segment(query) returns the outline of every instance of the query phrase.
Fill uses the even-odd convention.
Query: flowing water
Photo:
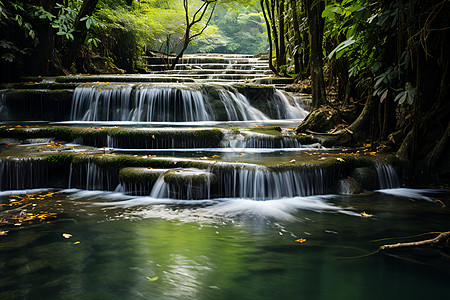
[[[293,129],[307,114],[308,95],[286,93],[274,86],[260,87],[261,82],[270,82],[266,62],[249,56],[206,55],[186,57],[176,70],[135,76],[64,77],[54,90],[68,84],[64,92],[38,89],[0,90],[0,133],[6,136],[0,142],[0,299],[411,299],[446,299],[450,294],[450,260],[433,250],[399,251],[390,256],[374,252],[380,245],[433,237],[437,234],[405,238],[423,233],[447,231],[450,225],[450,191],[403,188],[400,168],[381,156],[376,159],[360,150],[325,149],[318,140],[298,140]],[[71,140],[65,143],[39,133],[42,126],[46,132],[70,135]],[[369,186],[354,194],[353,179],[363,175]]]
[[[400,255],[407,259],[420,260],[421,264],[377,254],[363,258],[354,258],[372,252],[381,244],[395,241],[373,242],[381,238],[414,235],[422,232],[446,230],[450,224],[449,212],[428,200],[437,198],[447,202],[450,195],[431,191],[397,189],[358,196],[339,196],[335,195],[286,198],[268,201],[233,198],[204,201],[176,201],[93,191],[68,190],[53,197],[65,211],[59,222],[43,223],[36,227],[11,230],[1,241],[0,299],[277,299],[427,299],[431,290],[435,298],[445,298],[450,292],[448,282],[450,278],[448,261],[433,252],[421,251]],[[363,219],[358,213],[367,209],[375,216]],[[303,244],[294,241],[301,238],[307,239]],[[63,237],[64,232],[73,235],[68,239]]]

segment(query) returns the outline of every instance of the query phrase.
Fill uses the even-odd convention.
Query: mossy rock
[[[173,184],[179,186],[183,186],[188,184],[194,186],[198,186],[204,184],[211,183],[215,183],[217,179],[215,174],[203,170],[197,169],[174,169],[167,171],[164,175],[164,181],[170,184]]]
[[[377,185],[377,174],[375,170],[369,167],[361,167],[359,168],[355,168],[351,176],[351,177],[355,179],[363,189],[368,190],[372,190],[376,189]]]
[[[340,194],[347,195],[358,194],[362,192],[362,188],[359,184],[354,178],[348,177],[349,178],[339,180],[337,184],[337,192]]]
[[[129,183],[147,183],[154,184],[159,177],[168,171],[168,169],[154,169],[149,167],[145,168],[128,167],[120,170],[119,173],[119,181]]]
[[[159,82],[168,83],[191,82],[195,82],[192,78],[176,77],[163,77],[131,75],[86,75],[88,76],[82,75],[78,76],[64,76],[58,77],[54,80],[59,83],[84,82],[124,82],[142,82],[144,83],[149,82],[153,82],[157,83]]]

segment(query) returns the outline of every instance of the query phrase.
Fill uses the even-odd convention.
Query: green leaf
[[[394,100],[395,101],[399,101],[399,105],[403,103],[406,99],[407,95],[407,93],[408,92],[404,91],[400,93],[399,93]]]
[[[14,55],[10,53],[7,53],[3,55],[2,58],[4,60],[8,62],[13,62],[15,60],[15,56]]]
[[[333,56],[335,54],[343,50],[344,50],[356,42],[358,41],[354,39],[354,36],[351,36],[350,38],[345,41],[341,43],[328,55],[328,59],[331,59]],[[340,57],[343,53],[342,53],[338,56]]]
[[[388,94],[388,91],[390,90],[386,89],[383,94],[382,94],[380,98],[380,102],[383,103],[383,102],[386,98]]]

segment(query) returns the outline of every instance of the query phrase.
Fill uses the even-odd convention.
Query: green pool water
[[[222,199],[203,201],[179,201],[128,196],[105,192],[63,191],[50,200],[63,212],[56,221],[40,223],[32,226],[15,226],[5,235],[0,237],[0,299],[447,299],[450,295],[450,259],[432,251],[418,250],[394,253],[399,257],[376,254],[362,258],[353,258],[373,252],[382,244],[432,237],[436,235],[415,238],[380,241],[376,239],[414,235],[426,232],[447,231],[450,227],[450,210],[433,201],[437,199],[449,205],[450,193],[443,191],[399,189],[386,193],[375,192],[356,196],[324,196],[258,201],[246,199]],[[8,202],[8,192],[3,192],[0,197],[3,203]],[[369,218],[360,217],[363,211],[374,215]],[[73,236],[67,239],[62,236],[67,232]],[[303,244],[295,241],[301,238],[307,239]]]

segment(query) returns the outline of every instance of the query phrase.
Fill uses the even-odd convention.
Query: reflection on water
[[[380,238],[406,236],[426,232],[448,230],[450,224],[449,209],[433,201],[437,199],[449,205],[450,193],[433,190],[393,189],[356,196],[321,196],[288,198],[266,201],[257,201],[238,199],[218,199],[203,201],[183,201],[126,196],[120,193],[72,190],[61,191],[54,200],[64,211],[58,221],[27,227],[17,226],[9,229],[8,235],[0,236],[0,299],[275,299],[427,299],[432,291],[433,297],[444,299],[450,292],[448,281],[450,277],[448,260],[430,251],[415,251],[399,256],[422,261],[423,265],[377,254],[363,259],[340,259],[370,253],[383,243],[400,241],[370,242]],[[8,200],[8,192],[2,192],[0,198],[3,203]],[[360,217],[362,210],[374,215],[369,218]],[[294,241],[299,237],[307,240],[301,244]],[[73,236],[67,240],[62,233],[69,233]]]

